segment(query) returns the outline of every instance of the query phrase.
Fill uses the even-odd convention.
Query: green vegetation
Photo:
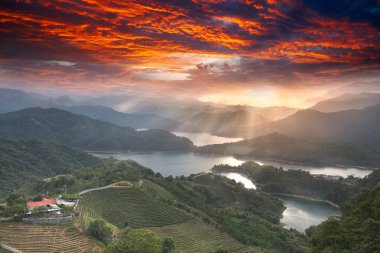
[[[57,109],[52,109],[32,108],[0,115],[0,138],[14,140],[38,140],[63,144],[71,147],[88,150],[109,151],[172,151],[193,150],[193,144],[189,139],[182,137],[178,137],[168,131],[162,130],[157,130],[137,131],[129,127],[122,127],[106,122],[92,119],[85,116],[78,115],[65,111]]]
[[[284,208],[281,202],[260,191],[246,190],[243,186],[223,177],[210,174],[202,174],[186,178],[183,180],[167,180],[157,179],[153,181],[175,196],[175,201],[171,200],[166,202],[190,212],[197,210],[198,215],[207,215],[202,218],[204,222],[214,226],[232,236],[243,244],[255,246],[266,252],[303,252],[306,245],[304,236],[297,232],[284,229],[279,222],[281,214]],[[175,239],[175,235],[168,235]]]
[[[107,247],[104,251],[104,253],[159,253],[162,246],[162,241],[155,233],[150,230],[146,229],[124,229],[119,235],[116,241]]]
[[[147,228],[155,232],[162,240],[159,246],[159,250],[163,250],[163,243],[165,238],[172,238],[176,247],[174,251],[195,252],[203,252],[208,253],[222,247],[230,252],[252,252],[251,248],[266,252],[304,252],[307,246],[305,236],[295,231],[290,231],[283,228],[279,221],[284,207],[280,201],[261,191],[248,190],[231,180],[212,174],[202,174],[177,178],[169,177],[165,178],[142,166],[132,161],[125,161],[121,162],[110,159],[96,163],[93,167],[77,167],[72,169],[69,175],[61,175],[52,177],[47,180],[37,180],[29,198],[41,198],[43,193],[60,194],[65,190],[69,194],[75,194],[83,190],[115,184],[107,188],[92,191],[82,194],[79,205],[76,210],[79,214],[75,220],[76,224],[88,229],[97,219],[104,229],[116,236],[126,227],[131,230]],[[19,198],[13,197],[9,199],[15,204]],[[108,245],[117,245],[116,240]],[[44,226],[33,226],[40,228]]]
[[[79,197],[79,194],[63,194],[62,197],[62,199],[73,200],[79,199],[80,195]]]
[[[83,152],[77,151],[64,146],[50,143],[45,143],[37,141],[18,141],[18,142],[2,140],[0,138],[0,193],[8,193],[25,186],[25,184],[30,184],[43,177],[47,177],[54,176],[58,174],[64,174],[69,173],[73,168],[93,166],[100,163],[100,159],[94,157]]]
[[[315,165],[337,165],[335,164],[346,165],[375,166],[380,165],[380,151],[367,145],[343,143],[323,142],[289,137],[278,133],[274,133],[264,136],[258,137],[253,139],[232,143],[209,145],[197,148],[196,152],[204,154],[228,154],[240,157],[251,157],[259,159],[265,159],[289,162],[300,164]]]
[[[173,239],[177,249],[186,252],[210,252],[222,247],[232,252],[238,252],[248,249],[244,244],[257,248],[265,252],[278,252],[281,248],[282,252],[303,252],[306,247],[305,237],[296,231],[290,231],[283,228],[279,221],[284,208],[281,202],[260,191],[247,190],[239,184],[220,176],[209,174],[197,175],[175,179],[171,177],[164,178],[130,161],[124,162],[110,162],[105,169],[102,164],[93,170],[77,170],[74,174],[77,180],[81,179],[82,185],[89,185],[97,181],[97,185],[101,186],[120,181],[128,181],[133,184],[122,186],[116,186],[83,194],[78,209],[82,223],[87,226],[93,221],[99,219],[105,221],[108,226],[112,225],[121,229],[127,225],[133,228],[148,228],[154,231],[162,238],[169,237]],[[95,180],[94,172],[99,180]],[[88,184],[84,179],[88,178]]]
[[[0,217],[12,218],[12,219],[16,221],[20,221],[22,218],[25,212],[26,208],[26,199],[24,195],[20,194],[12,194],[7,197],[5,206],[0,206]]]
[[[141,191],[137,189],[123,187],[119,188],[111,188],[89,192],[83,195],[79,207],[83,211],[90,210],[97,215],[114,225],[120,228],[124,228],[126,221],[132,228],[158,227],[172,224],[176,224],[184,222],[192,218],[192,216],[182,211],[163,203],[155,201]]]
[[[162,247],[161,252],[164,253],[168,253],[174,250],[175,248],[175,244],[172,238],[165,238],[162,244]]]
[[[92,222],[91,222],[88,227],[87,232],[91,237],[93,237],[98,240],[103,242],[106,246],[107,245],[111,242],[112,238],[112,230],[108,227],[104,221],[100,220],[96,220]]]
[[[234,252],[238,253],[243,252],[251,252],[250,247],[246,246],[227,234],[213,227],[198,219],[194,219],[180,224],[161,227],[155,227],[149,228],[162,238],[167,237],[173,238],[176,248],[185,252],[202,252],[209,253],[221,247],[226,249],[230,252]]]
[[[380,252],[380,186],[379,186],[372,190],[365,189],[360,193],[340,219],[330,219],[315,227],[308,230],[307,232],[310,237],[310,242],[312,246],[312,252],[334,253],[336,252],[355,253],[361,253]]]
[[[13,253],[10,251],[5,249],[0,246],[0,253]]]
[[[301,195],[318,199],[327,200],[342,206],[352,200],[363,187],[371,187],[380,181],[380,169],[375,171],[363,179],[349,177],[348,179],[335,180],[318,177],[312,175],[308,172],[299,170],[285,170],[271,166],[261,166],[253,162],[247,162],[239,166],[235,167],[224,165],[213,166],[213,172],[239,172],[248,176],[263,191],[271,193],[281,193],[286,194]]]

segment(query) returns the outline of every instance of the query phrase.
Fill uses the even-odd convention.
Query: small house
[[[48,199],[44,198],[43,200],[35,202],[27,202],[27,205],[29,212],[28,214],[31,214],[33,211],[38,212],[46,212],[50,213],[55,212],[56,214],[60,214],[60,207],[57,206],[57,203],[55,199]]]

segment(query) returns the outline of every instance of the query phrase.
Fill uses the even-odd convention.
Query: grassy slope
[[[248,247],[241,243],[236,240],[227,234],[222,232],[214,227],[209,225],[198,219],[194,219],[180,224],[174,225],[170,225],[162,227],[157,227],[149,228],[159,235],[161,237],[168,237],[173,238],[177,248],[182,250],[185,252],[210,252],[220,247],[227,249],[231,252],[241,253],[244,252],[258,252],[250,247]]]
[[[174,199],[174,196],[161,187],[152,182],[148,181],[138,188],[111,188],[90,192],[83,195],[79,207],[81,214],[81,218],[85,226],[90,221],[96,219],[102,219],[112,226],[123,228],[126,221],[132,228],[148,228],[154,231],[162,238],[171,237],[175,240],[177,247],[185,252],[208,252],[222,246],[234,252],[243,252],[249,248],[216,228],[181,210],[158,200],[158,198],[163,198]],[[157,199],[151,196],[152,193],[156,194]]]
[[[153,200],[141,191],[137,189],[123,187],[119,188],[109,188],[107,189],[94,191],[84,194],[80,202],[80,210],[91,210],[108,222],[120,228],[124,228],[126,221],[128,225],[134,228],[140,228],[152,226],[162,226],[181,223],[193,218],[192,216],[182,211],[168,205]]]

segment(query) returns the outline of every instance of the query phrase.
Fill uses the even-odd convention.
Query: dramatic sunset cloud
[[[227,103],[246,103],[271,105],[271,101],[294,106],[305,104],[307,100],[324,94],[327,90],[356,82],[369,82],[379,86],[380,74],[380,2],[375,0],[359,1],[319,0],[238,0],[234,1],[210,0],[143,0],[124,1],[120,0],[6,0],[0,2],[0,86],[45,90],[56,90],[87,93],[109,92],[169,94],[181,96],[189,96],[212,101],[228,99]],[[303,93],[303,97],[294,98],[297,92]]]

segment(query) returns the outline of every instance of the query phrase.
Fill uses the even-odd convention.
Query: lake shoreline
[[[337,212],[337,213],[341,211],[341,207],[337,204],[331,201],[327,200],[319,199],[320,198],[311,197],[303,195],[293,194],[282,193],[274,192],[266,192],[269,194],[274,196],[278,195],[279,196],[285,196],[297,198],[303,199],[320,202],[326,203],[332,206],[333,206],[338,209]]]
[[[359,170],[372,170],[370,171],[376,170],[372,167],[362,166],[351,164],[344,165],[340,164],[328,164],[330,163],[322,164],[304,163],[291,161],[274,159],[266,158],[262,158],[246,156],[236,155],[232,156],[236,159],[240,159],[246,161],[251,161],[256,162],[253,160],[262,160],[268,162],[280,163],[284,163],[285,165],[283,166],[290,165],[303,166],[307,167],[308,166],[318,168],[328,167],[339,168],[347,168],[348,166]]]

